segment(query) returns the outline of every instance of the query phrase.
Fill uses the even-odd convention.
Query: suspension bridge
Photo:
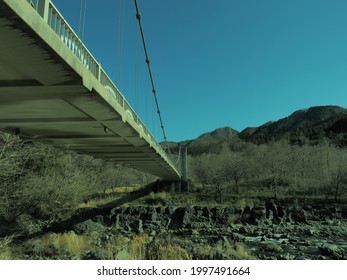
[[[181,175],[173,162],[101,66],[50,0],[0,0],[0,130],[50,144],[61,149],[68,149],[98,158],[113,160],[147,172],[169,181],[181,181]],[[149,68],[149,61],[147,56],[146,60]]]

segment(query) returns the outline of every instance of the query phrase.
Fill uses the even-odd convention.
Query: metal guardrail
[[[50,0],[27,0],[31,5],[41,16],[60,38],[70,50],[82,63],[100,82],[114,99],[126,112],[138,126],[141,131],[149,137],[151,143],[164,158],[166,158],[172,166],[176,166],[170,158],[168,158],[166,153],[159,143],[156,140],[144,123],[138,116],[134,110],[109,77],[99,63],[83,43],[58,10]]]

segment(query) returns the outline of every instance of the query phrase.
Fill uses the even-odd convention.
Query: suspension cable
[[[78,37],[81,38],[81,26],[82,28],[81,24],[82,18],[83,4],[83,0],[80,0],[80,11],[79,20],[78,33]]]
[[[135,53],[134,58],[135,56],[135,84],[134,95],[135,105],[134,107],[135,111],[138,111],[139,89],[140,73],[140,40],[139,36],[136,36],[136,44]]]
[[[120,0],[119,3],[118,25],[118,32],[117,36],[118,36],[117,53],[116,73],[116,81],[118,85],[119,86],[120,86],[122,77],[122,67],[123,51],[123,47],[124,27],[124,14],[125,4],[124,0]]]
[[[86,16],[87,0],[80,0],[80,12],[79,21],[78,36],[81,40],[82,41],[83,41],[85,25]]]
[[[84,34],[85,26],[86,16],[87,4],[87,0],[85,0],[84,13],[83,18],[82,33],[82,40],[83,42]]]
[[[167,141],[167,139],[163,123],[162,119],[159,105],[155,87],[152,73],[150,65],[150,61],[148,56],[147,47],[146,45],[144,33],[141,20],[141,14],[140,14],[138,5],[137,0],[134,0],[135,5],[136,9],[136,17],[138,21],[140,29],[142,40],[143,45],[146,58],[146,63],[148,67],[149,74],[152,86],[152,93],[153,93],[156,105],[157,111],[158,117],[159,115],[160,124],[164,139],[164,141]]]

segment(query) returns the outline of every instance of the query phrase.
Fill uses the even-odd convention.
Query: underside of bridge
[[[33,139],[51,144],[59,148],[71,150],[98,158],[110,159],[141,170],[151,173],[167,180],[180,180],[180,176],[176,169],[158,144],[135,122],[133,117],[110,94],[100,82],[76,57],[66,46],[59,37],[33,8],[25,1],[0,0],[0,130],[20,135],[21,137]]]

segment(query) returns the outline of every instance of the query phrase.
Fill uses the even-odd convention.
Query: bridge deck
[[[179,173],[166,154],[125,99],[111,82],[108,77],[83,46],[78,50],[82,53],[77,55],[77,51],[68,46],[65,36],[72,36],[67,33],[60,37],[26,0],[0,0],[0,130],[12,133],[19,133],[20,136],[37,139],[63,149],[69,149],[99,158],[104,158],[118,161],[130,166],[146,171],[168,180],[180,180]]]

